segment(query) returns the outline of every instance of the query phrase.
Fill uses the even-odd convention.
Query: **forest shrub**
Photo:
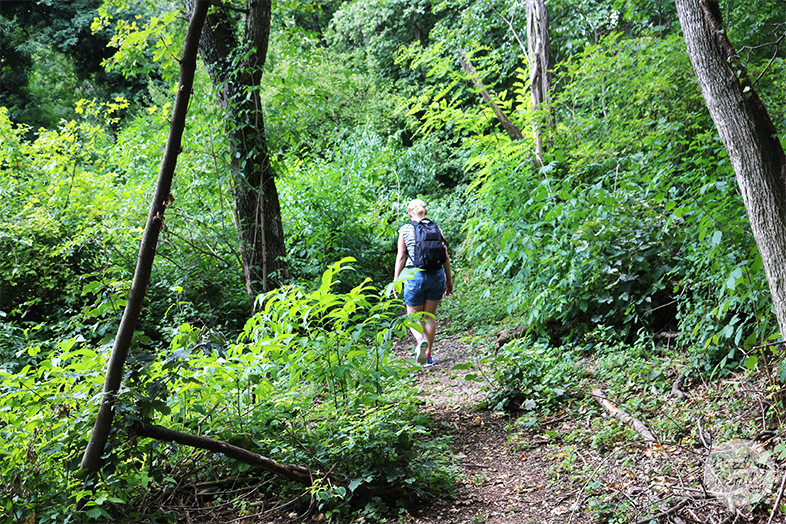
[[[357,259],[358,274],[345,276],[346,285],[353,286],[367,276],[377,283],[388,282],[392,277],[396,251],[397,230],[406,220],[406,202],[420,195],[428,201],[429,215],[441,224],[452,247],[460,245],[462,220],[472,211],[464,206],[460,190],[450,193],[448,197],[430,199],[428,194],[416,192],[421,189],[432,191],[431,195],[445,195],[444,187],[432,178],[444,170],[443,157],[422,147],[404,150],[394,141],[389,142],[372,133],[360,133],[355,140],[348,142],[330,158],[304,161],[289,156],[281,183],[282,210],[290,269],[296,279],[313,280],[330,264],[343,257],[350,256]]]
[[[494,358],[495,386],[488,396],[488,404],[492,409],[523,410],[547,413],[555,411],[572,394],[576,394],[570,389],[578,382],[582,375],[582,370],[577,355],[563,347],[552,346],[545,342],[521,339],[513,341],[503,346]]]
[[[347,512],[367,504],[379,505],[370,487],[391,484],[401,488],[402,497],[449,490],[451,465],[444,440],[429,438],[428,420],[418,415],[408,378],[409,364],[390,357],[394,337],[404,336],[409,320],[400,315],[401,303],[385,299],[366,282],[344,294],[333,291],[346,268],[338,263],[329,267],[317,289],[284,288],[262,296],[259,312],[249,321],[237,344],[227,344],[204,329],[185,324],[177,330],[169,350],[158,355],[136,352],[128,358],[124,382],[116,406],[115,423],[100,484],[84,485],[76,472],[96,410],[109,346],[95,348],[76,339],[61,342],[52,353],[40,356],[41,346],[28,347],[26,351],[40,360],[36,367],[28,366],[15,373],[0,370],[0,474],[5,504],[0,509],[0,519],[23,520],[33,513],[41,522],[112,518],[126,514],[153,486],[164,487],[173,451],[167,443],[129,439],[124,430],[140,419],[237,443],[282,462],[306,465],[342,480],[347,489],[330,491],[322,483],[313,487],[325,511]],[[174,452],[179,458],[191,453],[187,448]],[[76,506],[81,500],[84,513],[77,513]]]
[[[465,255],[480,279],[509,279],[512,291],[507,311],[543,333],[545,324],[559,322],[565,334],[580,335],[601,324],[610,325],[633,341],[640,333],[679,332],[679,343],[696,349],[695,366],[705,371],[736,362],[741,353],[730,348],[766,341],[776,330],[768,308],[766,284],[725,150],[715,134],[706,129],[711,124],[693,80],[687,77],[679,38],[654,41],[651,37],[629,40],[613,35],[563,64],[554,109],[563,125],[556,127],[554,144],[542,169],[532,170],[516,154],[500,155],[501,147],[476,140],[469,164],[482,167],[482,176],[471,185],[482,211],[467,221]],[[689,88],[674,91],[676,77]]]

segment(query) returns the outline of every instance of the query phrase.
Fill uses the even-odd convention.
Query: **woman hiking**
[[[432,352],[436,331],[436,313],[440,300],[453,292],[452,273],[446,243],[444,237],[436,224],[426,218],[427,211],[425,203],[419,199],[414,199],[408,205],[407,211],[411,221],[399,229],[397,256],[394,271],[394,281],[402,274],[412,277],[404,281],[403,296],[407,314],[424,311],[429,314],[420,318],[420,331],[414,327],[410,328],[416,342],[415,349],[415,356],[417,363],[428,366],[434,365]]]

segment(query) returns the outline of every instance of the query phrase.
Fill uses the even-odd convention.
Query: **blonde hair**
[[[425,203],[420,199],[415,199],[410,201],[407,208],[408,213],[413,213],[417,216],[425,216],[427,212]]]

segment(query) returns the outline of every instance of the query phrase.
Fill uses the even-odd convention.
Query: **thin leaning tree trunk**
[[[748,215],[752,232],[760,253],[770,289],[778,323],[782,335],[786,334],[786,266],[783,262],[786,251],[786,158],[773,123],[725,32],[717,0],[675,0],[689,55],[707,106],[729,155]]]
[[[487,89],[466,53],[455,52],[455,56],[469,78],[480,94],[483,99],[489,106],[504,129],[512,140],[517,141],[522,139],[523,135],[516,125],[510,120],[504,112],[493,99],[491,94]]]
[[[160,168],[155,191],[140,247],[137,264],[128,300],[115,339],[106,371],[101,401],[92,433],[81,462],[81,470],[97,471],[101,465],[101,459],[113,422],[115,399],[122,380],[124,366],[141,311],[144,297],[149,282],[159,235],[167,205],[173,200],[170,192],[185,125],[186,116],[195,73],[199,38],[210,4],[210,0],[197,0],[189,25],[180,66],[180,77],[167,141]]]

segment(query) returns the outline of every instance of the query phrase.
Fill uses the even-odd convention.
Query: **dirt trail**
[[[476,408],[486,398],[479,382],[464,380],[466,371],[452,371],[455,365],[471,361],[473,349],[458,334],[439,339],[434,354],[437,364],[420,372],[419,379],[424,403],[423,408],[435,422],[435,426],[453,437],[453,448],[458,457],[462,472],[462,481],[458,488],[456,500],[440,499],[426,502],[419,508],[411,510],[412,522],[515,524],[530,523],[578,523],[591,522],[579,511],[572,511],[578,494],[551,486],[546,477],[551,455],[544,447],[532,446],[525,451],[509,444],[510,424],[514,421],[506,415]],[[396,351],[401,358],[410,357],[411,345],[408,339],[399,341]]]

